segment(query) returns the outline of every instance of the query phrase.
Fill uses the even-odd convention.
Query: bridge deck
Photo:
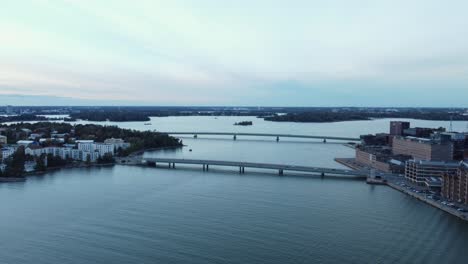
[[[277,170],[282,172],[283,171],[307,172],[312,173],[320,173],[336,175],[344,175],[360,177],[365,177],[369,173],[366,171],[359,171],[340,169],[327,168],[292,165],[279,164],[246,162],[236,161],[206,160],[185,159],[167,158],[143,158],[144,161],[147,162],[175,164],[188,164],[203,165],[226,166],[244,168],[271,169]]]
[[[242,136],[248,136],[271,137],[277,137],[298,138],[321,139],[337,140],[354,141],[360,141],[360,138],[344,137],[329,136],[311,135],[286,134],[263,133],[246,133],[226,132],[158,132],[161,133],[173,135],[219,135]]]

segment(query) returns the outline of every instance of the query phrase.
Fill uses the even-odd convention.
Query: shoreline
[[[420,194],[412,192],[403,187],[389,181],[388,180],[384,181],[378,181],[366,180],[367,184],[380,185],[385,185],[393,189],[401,192],[409,196],[427,204],[441,210],[458,218],[465,221],[468,221],[468,212],[461,212],[451,207],[446,206],[442,204],[437,201],[427,198],[424,194]],[[353,158],[335,158],[335,161],[354,170],[358,170],[360,168]]]
[[[461,219],[461,220],[468,221],[468,213],[464,212],[460,212],[453,208],[444,205],[437,202],[437,201],[426,198],[424,195],[416,193],[411,192],[404,188],[393,183],[387,182],[386,185],[394,189],[410,196],[425,203],[443,211]]]
[[[0,183],[24,182],[30,177],[40,176],[50,172],[66,169],[82,168],[103,167],[114,166],[120,163],[116,161],[120,158],[129,158],[134,157],[148,151],[155,151],[169,149],[175,149],[184,147],[185,145],[180,146],[167,147],[153,148],[149,148],[131,153],[131,154],[125,157],[115,157],[115,162],[111,163],[106,163],[96,164],[98,163],[86,164],[82,163],[78,164],[69,164],[64,166],[58,167],[49,167],[44,171],[39,171],[25,172],[23,177],[0,177]]]

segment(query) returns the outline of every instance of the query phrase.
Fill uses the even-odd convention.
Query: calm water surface
[[[175,170],[119,166],[101,168],[64,170],[29,178],[26,183],[0,184],[0,263],[466,263],[466,249],[468,245],[468,224],[384,186],[370,186],[360,181],[351,179],[308,177],[289,175],[282,177],[260,172],[251,172],[240,175],[233,169],[212,168],[208,173],[196,167],[179,167]],[[282,140],[278,143],[269,138],[239,138],[236,142],[228,137],[186,137],[183,142],[188,146],[180,150],[147,153],[148,156],[223,159],[282,163],[341,168],[333,161],[333,157],[351,157],[354,150],[335,143],[324,144],[313,140]],[[170,117],[153,119],[151,127],[139,122],[120,123],[120,126],[138,129],[148,129],[188,131],[194,130],[243,131],[349,136],[387,131],[388,120],[318,124],[271,123],[248,117]],[[414,121],[419,126],[448,126],[448,122]],[[254,127],[234,127],[234,121],[254,120]],[[467,123],[453,122],[461,131]]]

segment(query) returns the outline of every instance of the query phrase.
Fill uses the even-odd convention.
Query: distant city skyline
[[[261,0],[255,1],[240,0],[231,2],[206,0],[193,1],[78,1],[74,0],[52,1],[29,0],[19,1],[8,0],[3,2],[0,11],[0,105],[184,105],[305,106],[468,107],[468,20],[466,16],[468,2],[459,0],[445,1],[400,0],[368,1],[308,1],[304,0],[274,1]]]

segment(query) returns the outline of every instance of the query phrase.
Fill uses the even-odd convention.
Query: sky
[[[468,0],[326,0],[237,0],[233,1],[205,0],[138,0],[134,1],[24,0],[3,0],[0,9],[0,104],[20,104],[24,98],[29,104],[50,105],[67,103],[72,104],[198,105],[289,106],[401,106],[468,107]]]

